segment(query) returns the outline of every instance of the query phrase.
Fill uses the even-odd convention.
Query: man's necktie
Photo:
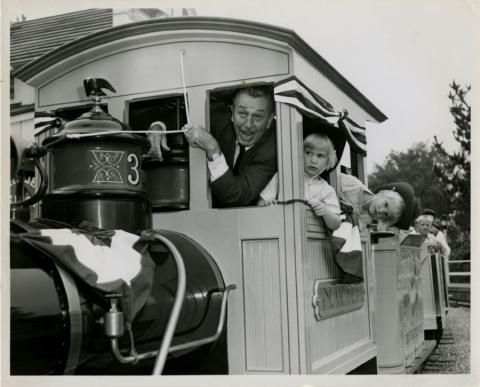
[[[239,153],[235,162],[233,170],[235,176],[236,175],[238,174],[239,166],[243,157],[245,153],[245,146],[239,144]]]

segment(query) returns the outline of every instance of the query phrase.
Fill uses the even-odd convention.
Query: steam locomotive
[[[41,146],[20,147],[12,139],[13,169],[21,164],[22,156],[33,158],[39,170],[41,187],[36,195],[22,202],[12,204],[13,209],[42,200],[41,218],[29,223],[17,216],[12,221],[11,249],[12,253],[11,272],[11,374],[55,374],[62,373],[101,374],[107,369],[122,373],[140,373],[153,368],[153,360],[161,354],[179,353],[193,364],[190,371],[201,372],[215,357],[226,358],[223,330],[227,296],[234,286],[226,286],[220,271],[211,255],[191,238],[177,232],[164,230],[155,233],[158,241],[150,246],[149,251],[155,264],[153,285],[150,296],[132,325],[129,341],[125,327],[126,321],[122,311],[118,309],[120,294],[99,294],[91,286],[74,277],[57,261],[36,245],[26,242],[24,235],[40,229],[78,226],[80,220],[86,220],[104,229],[119,229],[134,232],[151,228],[151,201],[145,189],[145,175],[139,167],[139,161],[146,150],[145,137],[122,132],[129,128],[100,109],[100,95],[104,93],[97,83],[114,90],[106,80],[87,79],[84,90],[95,99],[93,109],[82,116],[61,126],[58,134],[48,137]],[[167,336],[165,332],[173,327],[174,337],[166,349],[159,348]],[[215,361],[216,372],[225,372],[226,361]],[[96,134],[78,142],[69,135]],[[38,160],[45,154],[49,168],[48,174]],[[169,372],[175,372],[175,360],[169,362]],[[125,364],[124,368],[119,368],[116,363]]]
[[[387,117],[292,30],[239,20],[197,17],[160,19],[124,25],[89,35],[59,48],[19,69],[15,76],[35,88],[36,112],[51,114],[56,124],[37,132],[37,146],[24,147],[11,143],[13,174],[25,158],[35,160],[40,187],[35,197],[13,205],[17,210],[41,199],[34,219],[15,210],[11,224],[10,374],[15,375],[68,374],[302,374],[409,373],[429,350],[424,342],[423,307],[420,286],[420,240],[414,240],[410,246],[401,246],[397,234],[374,234],[369,228],[361,231],[364,282],[353,285],[340,283],[325,223],[301,202],[267,207],[213,208],[204,153],[189,147],[180,133],[167,133],[181,128],[189,116],[207,127],[225,124],[230,119],[229,106],[234,91],[246,85],[270,85],[275,93],[277,144],[280,200],[304,197],[302,147],[304,135],[320,129],[332,138],[339,158],[345,153],[350,160],[350,172],[365,182],[366,121],[383,122]],[[117,294],[100,293],[77,278],[47,253],[20,238],[33,230],[79,225],[85,219],[100,229],[140,232],[154,229],[149,253],[154,263],[152,288],[129,328]],[[154,120],[165,122],[170,152],[163,163],[145,156],[147,145],[143,132]],[[440,308],[431,329],[440,333],[446,308]],[[339,167],[324,177],[339,190]],[[184,55],[184,80],[180,68],[180,55]],[[88,78],[85,89],[78,87],[80,80]],[[441,290],[430,296],[439,298]]]

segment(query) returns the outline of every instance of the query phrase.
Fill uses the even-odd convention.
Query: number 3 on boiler
[[[130,166],[130,170],[131,169],[133,173],[127,175],[128,182],[134,185],[138,184],[139,180],[139,173],[138,169],[139,163],[138,157],[134,154],[129,154],[126,160],[130,163],[134,162],[133,166]]]

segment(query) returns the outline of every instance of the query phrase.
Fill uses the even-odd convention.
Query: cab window
[[[182,133],[167,134],[167,141],[171,151],[163,153],[164,161],[160,162],[151,156],[146,155],[143,160],[143,168],[146,174],[147,190],[150,195],[153,212],[159,212],[189,209],[190,194],[189,189],[189,147],[187,141]],[[164,123],[167,130],[180,130],[186,123],[185,103],[182,95],[150,98],[132,101],[128,102],[128,121],[132,130],[146,131],[154,121],[160,121]]]
[[[231,186],[224,187],[214,182],[210,184],[212,195],[212,207],[217,208],[257,206],[260,194],[274,176],[278,169],[278,160],[276,134],[276,122],[270,113],[269,99],[271,98],[274,110],[273,93],[273,84],[258,84],[245,87],[223,88],[210,91],[208,96],[209,126],[210,132],[218,141],[227,164],[234,176],[244,177],[244,179],[239,178],[231,179]],[[248,172],[258,166],[259,170],[252,174]],[[261,91],[257,93],[251,89],[259,87]],[[266,94],[267,99],[257,98]],[[241,149],[240,145],[244,145],[245,153]]]

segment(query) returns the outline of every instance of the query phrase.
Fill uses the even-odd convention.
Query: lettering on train
[[[364,303],[365,295],[364,283],[356,284],[341,284],[334,280],[317,280],[314,284],[312,303],[313,305],[315,318],[319,321],[336,315],[350,312],[362,308]]]

